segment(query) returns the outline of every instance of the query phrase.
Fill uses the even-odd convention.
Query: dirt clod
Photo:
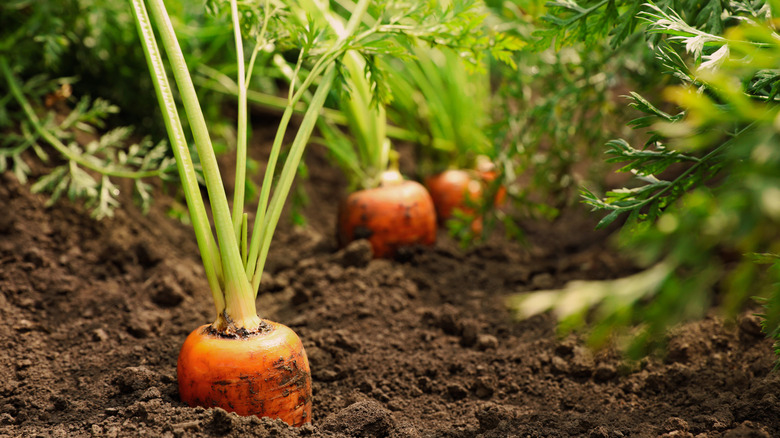
[[[354,403],[325,419],[322,424],[322,429],[337,433],[345,437],[388,437],[392,435],[395,424],[390,411],[384,408],[377,402],[371,400]]]
[[[143,390],[151,387],[151,386],[160,382],[160,377],[158,374],[144,366],[140,366],[136,367],[128,367],[120,371],[114,379],[114,383],[121,392],[125,393]]]
[[[360,239],[350,243],[343,249],[337,253],[336,253],[334,258],[342,263],[346,267],[366,267],[373,258],[373,253],[371,245],[368,240]]]
[[[499,344],[498,338],[492,335],[488,334],[481,334],[477,337],[477,341],[476,345],[479,350],[483,350],[496,349]]]
[[[172,275],[160,275],[152,279],[148,284],[148,289],[150,293],[152,301],[160,307],[174,307],[180,304],[187,296],[181,286]]]

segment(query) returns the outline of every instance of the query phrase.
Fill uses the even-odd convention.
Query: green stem
[[[137,26],[160,106],[178,168],[181,181],[205,272],[214,300],[218,316],[224,311],[225,304],[219,279],[220,271],[219,257],[198,182],[173,95],[148,15],[142,0],[133,0],[132,4]]]
[[[260,198],[258,204],[253,227],[253,232],[249,248],[249,253],[245,267],[246,275],[251,278],[253,275],[257,266],[258,257],[261,247],[261,232],[258,232],[263,225],[270,195],[274,172],[286,130],[293,113],[291,103],[285,110],[279,123],[266,167],[261,189]]]
[[[112,169],[95,164],[87,160],[80,155],[72,151],[55,136],[45,128],[36,114],[29,102],[25,97],[20,88],[5,56],[0,55],[0,67],[7,82],[12,95],[23,110],[36,132],[63,156],[70,161],[74,162],[80,166],[110,177],[114,177],[136,179],[154,177],[160,176],[162,172],[158,170],[142,171],[133,171]]]
[[[232,18],[237,56],[238,116],[237,138],[235,178],[233,204],[233,225],[236,236],[240,236],[241,231],[242,217],[244,213],[244,208],[246,173],[247,139],[247,91],[242,37],[236,0],[230,0]]]
[[[238,85],[226,75],[206,65],[200,65],[197,69],[211,80],[198,76],[194,78],[199,87],[204,87],[217,92],[238,96]],[[253,90],[247,88],[247,100],[264,108],[282,112],[286,109],[289,99]],[[427,136],[393,125],[387,125],[387,136],[396,140],[425,143]],[[347,125],[347,119],[340,111],[325,107],[321,110],[321,117],[341,126]],[[305,113],[307,106],[304,102],[310,101],[310,96],[304,95],[301,102],[297,103],[293,109],[294,114],[301,115]],[[249,69],[252,62],[250,59]]]
[[[274,139],[263,180],[253,228],[253,233],[250,244],[248,260],[245,270],[247,276],[252,278],[256,269],[261,249],[261,233],[256,231],[264,227],[265,217],[268,210],[268,206],[275,169],[287,128],[293,114],[293,109],[305,94],[307,89],[326,65],[331,66],[343,43],[332,49],[320,58],[302,83],[299,89],[289,101],[280,121]]]
[[[256,39],[252,54],[250,58],[249,66],[245,78],[246,83],[251,81],[252,73],[256,60],[256,58],[261,48],[265,43],[265,36],[268,24],[272,15],[270,11],[270,0],[265,0],[263,8],[264,12],[264,18],[262,27]]]
[[[336,74],[335,64],[330,64],[319,84],[301,124],[291,147],[269,206],[268,212],[262,225],[261,238],[262,245],[258,261],[252,279],[252,286],[257,292],[261,280],[264,266],[270,246],[271,240],[278,222],[284,204],[289,192],[304,150],[314,128],[320,111],[330,90]]]
[[[260,320],[256,311],[255,298],[242,263],[239,246],[232,222],[230,210],[206,123],[183,55],[168,15],[162,0],[149,0],[151,11],[156,23],[164,47],[168,56],[172,69],[191,128],[202,167],[214,220],[221,257],[224,280],[225,308],[223,321],[218,318],[217,329],[224,330],[246,329],[253,332],[260,326]]]
[[[350,75],[349,83],[352,93],[343,110],[351,124],[351,130],[356,137],[355,142],[359,152],[358,156],[361,161],[361,166],[367,174],[367,180],[360,182],[363,188],[371,188],[377,186],[381,175],[387,168],[390,143],[386,135],[386,116],[384,107],[378,103],[372,103],[372,95],[369,83],[365,76],[365,62],[359,53],[354,51],[348,51],[344,57],[343,62]]]

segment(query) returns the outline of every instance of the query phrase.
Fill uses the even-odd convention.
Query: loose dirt
[[[286,324],[301,336],[311,362],[315,396],[313,424],[297,429],[269,419],[241,418],[219,409],[190,408],[179,401],[176,379],[176,358],[182,342],[191,330],[213,319],[213,307],[190,228],[166,214],[173,201],[161,193],[148,216],[131,207],[118,211],[115,218],[96,223],[79,207],[63,202],[47,209],[44,199],[5,173],[0,183],[0,317],[5,323],[0,326],[0,436],[79,437],[83,436],[130,437],[268,436],[285,437],[629,437],[780,437],[780,377],[773,371],[772,344],[761,335],[759,321],[748,310],[733,322],[713,315],[670,332],[668,354],[631,364],[612,351],[591,352],[577,337],[558,338],[550,315],[516,323],[506,308],[504,299],[519,292],[562,286],[569,280],[614,278],[633,273],[633,266],[609,248],[607,234],[592,232],[596,218],[575,209],[554,225],[529,224],[527,247],[496,237],[470,250],[461,250],[443,233],[435,247],[410,249],[395,260],[373,260],[364,241],[337,250],[334,235],[337,203],[345,188],[342,180],[317,152],[310,156],[308,227],[283,226],[276,238],[258,301],[261,316]]]

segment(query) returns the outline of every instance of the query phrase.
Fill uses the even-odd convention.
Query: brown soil
[[[592,232],[594,218],[574,211],[557,225],[529,227],[530,247],[498,239],[464,252],[442,234],[436,247],[412,249],[395,260],[372,260],[363,241],[338,252],[333,234],[337,201],[345,185],[316,152],[311,157],[309,224],[304,230],[285,225],[276,238],[258,304],[262,316],[291,326],[302,338],[311,361],[315,395],[313,424],[297,429],[267,419],[241,418],[218,409],[190,408],[179,401],[176,379],[176,355],[188,332],[212,319],[213,308],[190,228],[164,214],[170,201],[161,194],[148,217],[127,207],[113,219],[94,223],[81,208],[63,202],[45,209],[45,198],[32,194],[7,173],[0,183],[0,316],[5,323],[0,326],[0,436],[109,436],[446,437],[575,436],[602,437],[649,436],[763,437],[780,436],[780,378],[773,370],[772,344],[761,335],[758,320],[747,312],[734,324],[712,317],[685,326],[671,334],[669,354],[630,365],[613,352],[590,353],[576,338],[557,339],[552,317],[540,316],[520,323],[513,321],[504,304],[506,296],[522,291],[561,286],[571,279],[613,278],[632,272],[629,264],[607,248],[606,235]]]

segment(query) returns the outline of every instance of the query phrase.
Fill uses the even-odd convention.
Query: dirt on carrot
[[[561,286],[571,279],[614,278],[634,272],[632,264],[609,249],[607,234],[592,232],[595,219],[580,209],[568,211],[554,224],[527,223],[528,248],[496,237],[483,245],[462,252],[441,233],[434,248],[418,248],[399,260],[372,260],[364,240],[338,251],[334,236],[337,197],[345,184],[314,150],[309,159],[311,204],[304,209],[310,227],[298,230],[287,225],[275,240],[258,304],[262,316],[289,325],[301,338],[310,361],[313,383],[312,423],[295,429],[282,421],[239,416],[220,409],[191,408],[181,401],[176,378],[177,355],[190,330],[213,319],[213,308],[190,228],[165,215],[176,203],[160,194],[149,217],[129,208],[118,212],[114,220],[94,223],[83,210],[63,202],[50,208],[7,173],[0,178],[0,318],[17,323],[0,325],[0,436],[339,437],[505,437],[509,436],[600,437],[765,437],[780,436],[780,376],[773,372],[772,342],[762,336],[755,308],[747,310],[733,321],[714,314],[669,333],[669,353],[631,364],[612,351],[590,352],[577,337],[557,338],[553,321],[546,315],[515,323],[502,302],[511,293]]]

